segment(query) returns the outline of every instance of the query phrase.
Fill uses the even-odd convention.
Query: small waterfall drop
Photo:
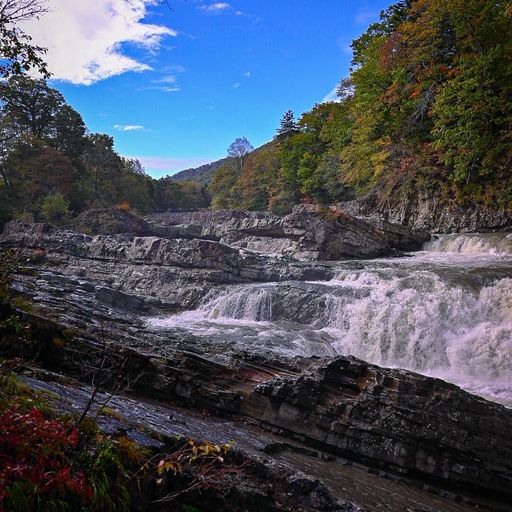
[[[241,285],[227,288],[206,298],[199,309],[164,319],[152,319],[149,324],[154,328],[183,328],[220,345],[230,343],[255,352],[272,351],[286,357],[318,355],[350,354],[382,366],[401,367],[440,377],[458,384],[472,391],[512,405],[512,234],[485,234],[481,235],[446,235],[426,244],[423,251],[411,257],[365,261],[356,266],[341,262],[335,279],[323,282],[289,282]]]
[[[211,320],[222,319],[228,319],[245,320],[253,322],[263,322],[272,320],[272,295],[271,290],[267,287],[257,287],[253,288],[241,288],[229,294],[225,297],[221,297],[208,304],[207,313],[206,318]]]
[[[512,255],[512,234],[496,233],[482,233],[478,234],[465,234],[443,235],[435,237],[432,241],[428,242],[424,245],[424,250],[436,253],[449,253],[469,255]]]

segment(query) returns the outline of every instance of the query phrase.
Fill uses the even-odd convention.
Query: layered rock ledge
[[[312,205],[303,205],[294,208],[292,213],[283,217],[268,212],[218,211],[201,210],[194,212],[178,212],[153,216],[148,219],[153,226],[167,232],[167,236],[210,239],[232,246],[270,254],[284,254],[307,260],[334,260],[351,257],[365,258],[392,255],[401,250],[417,250],[430,237],[427,233],[380,221],[376,223],[368,222],[334,209],[322,208]]]
[[[290,476],[296,470],[308,476],[304,483],[316,490],[313,476],[323,481],[330,497],[323,505],[310,504],[307,491],[298,493],[306,510],[344,510],[336,502],[361,510],[446,511],[472,510],[470,504],[478,504],[483,510],[510,510],[512,473],[512,410],[472,395],[451,384],[403,370],[384,369],[350,357],[283,359],[275,355],[250,353],[235,347],[230,351],[180,331],[151,332],[146,329],[144,315],[192,308],[211,287],[248,282],[330,279],[333,271],[329,264],[299,261],[290,257],[270,257],[206,238],[172,238],[126,234],[90,236],[39,224],[10,223],[0,239],[0,249],[17,248],[33,271],[16,274],[12,292],[33,299],[34,311],[23,314],[32,327],[32,344],[20,345],[12,337],[0,335],[0,351],[34,360],[42,367],[72,378],[85,387],[90,381],[91,372],[105,357],[107,368],[123,367],[122,373],[110,376],[130,382],[133,394],[126,398],[146,410],[145,400],[158,400],[167,410],[170,424],[179,413],[191,417],[199,411],[207,411],[212,421],[204,421],[204,437],[214,437],[222,427],[228,432],[238,429],[242,444],[248,431],[257,437],[269,464],[284,464]],[[365,484],[387,504],[388,479],[399,480],[406,487],[393,489],[397,501],[384,508],[372,501],[355,483],[360,476],[347,467],[363,471]],[[420,488],[464,502],[460,506],[424,492]],[[267,510],[295,510],[294,505],[279,507],[273,504]],[[138,416],[135,405],[133,422],[140,424],[148,416]],[[107,391],[114,383],[106,377],[103,387]],[[293,476],[282,484],[289,490]],[[340,486],[337,475],[346,483]],[[120,401],[119,408],[128,411]]]

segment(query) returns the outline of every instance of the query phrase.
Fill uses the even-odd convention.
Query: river
[[[293,281],[274,283],[239,285],[217,289],[206,295],[198,309],[163,318],[150,318],[147,323],[151,330],[182,329],[216,344],[240,344],[249,351],[272,352],[287,357],[302,356],[353,355],[381,366],[405,368],[452,382],[471,392],[512,407],[512,234],[490,234],[443,235],[424,245],[423,250],[400,258],[332,262],[336,277],[328,281]]]

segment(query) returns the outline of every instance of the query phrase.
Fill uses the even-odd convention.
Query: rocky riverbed
[[[39,362],[27,371],[29,385],[53,390],[63,408],[79,407],[86,400],[91,368],[107,355],[111,368],[123,361],[120,379],[129,382],[131,391],[115,397],[110,406],[120,414],[118,420],[104,419],[104,429],[126,429],[142,442],[152,442],[140,433],[142,427],[163,435],[181,434],[221,441],[235,439],[237,448],[271,470],[266,478],[250,485],[260,510],[351,510],[456,511],[480,509],[510,511],[512,472],[512,410],[469,393],[454,384],[406,370],[382,367],[400,366],[457,379],[454,365],[455,338],[473,329],[489,352],[468,365],[476,380],[494,364],[492,352],[506,356],[510,341],[507,319],[507,284],[512,276],[506,235],[500,238],[498,253],[489,265],[485,243],[496,252],[496,241],[480,238],[473,242],[471,257],[454,266],[442,259],[443,250],[437,251],[437,263],[423,255],[412,259],[403,252],[420,249],[431,235],[386,222],[365,220],[331,211],[315,211],[308,206],[284,218],[265,213],[199,212],[158,216],[136,223],[137,233],[97,234],[62,230],[43,224],[9,223],[0,239],[0,247],[20,250],[32,269],[15,277],[14,292],[31,299],[36,308],[28,315],[39,344],[20,347],[3,338],[1,349]],[[453,338],[422,326],[453,319],[444,309],[455,301],[476,322],[463,324]],[[353,338],[356,317],[388,331],[368,338]],[[506,359],[485,385],[507,389]],[[474,311],[481,310],[484,299],[495,304],[492,318],[475,319]],[[378,312],[401,302],[407,309],[380,319]],[[456,269],[465,265],[474,270],[471,280]],[[453,290],[446,304],[435,300]],[[274,479],[280,492],[268,492]],[[105,392],[116,383],[104,379]],[[384,302],[377,299],[385,281]],[[325,312],[337,320],[337,324],[327,322]],[[335,311],[352,312],[354,316],[339,316]],[[416,316],[404,316],[413,307]],[[377,366],[349,354],[381,364]],[[428,309],[430,316],[418,324]],[[428,351],[439,356],[428,360]]]

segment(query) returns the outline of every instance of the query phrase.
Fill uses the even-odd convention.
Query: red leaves
[[[83,503],[88,502],[92,496],[92,489],[88,486],[84,472],[73,470],[69,452],[77,447],[79,439],[77,429],[70,430],[57,420],[46,419],[40,410],[34,408],[25,414],[13,408],[0,414],[0,512],[9,499],[11,485],[16,484],[22,486],[26,494],[36,494],[40,496],[66,498],[71,496]]]

